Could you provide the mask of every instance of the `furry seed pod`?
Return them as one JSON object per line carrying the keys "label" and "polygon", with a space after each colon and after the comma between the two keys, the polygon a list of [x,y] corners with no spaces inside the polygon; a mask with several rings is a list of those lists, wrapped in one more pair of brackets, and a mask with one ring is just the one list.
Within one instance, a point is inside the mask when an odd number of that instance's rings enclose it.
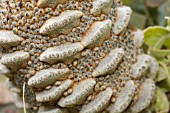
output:
{"label": "furry seed pod", "polygon": [[[153,110],[149,108],[154,103],[155,91],[155,85],[153,81],[157,73],[158,65],[154,58],[144,54],[141,48],[143,41],[143,32],[133,29],[129,25],[130,16],[132,11],[129,7],[123,6],[120,0],[42,0],[7,0],[5,7],[3,7],[8,9],[1,9],[0,14],[0,75],[4,75],[9,78],[8,85],[8,89],[16,94],[15,99],[16,106],[20,108],[31,108],[36,113],[120,113],[128,112],[131,113],[138,113],[147,110]],[[12,7],[9,11],[8,3]],[[24,100],[25,106],[23,106],[22,98]]]}

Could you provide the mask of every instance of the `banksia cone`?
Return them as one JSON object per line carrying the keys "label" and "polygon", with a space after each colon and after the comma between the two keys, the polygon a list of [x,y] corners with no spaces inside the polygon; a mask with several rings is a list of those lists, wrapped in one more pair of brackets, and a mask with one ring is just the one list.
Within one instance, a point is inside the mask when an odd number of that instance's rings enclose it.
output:
{"label": "banksia cone", "polygon": [[[16,92],[15,101],[16,105],[21,108],[23,107],[22,98],[25,98],[25,108],[33,108],[33,112],[44,113],[118,113],[127,112],[131,113],[146,112],[150,111],[155,99],[155,85],[153,80],[157,70],[158,65],[152,57],[144,54],[141,48],[143,41],[143,35],[142,31],[134,29],[129,24],[129,22],[132,10],[128,7],[122,5],[121,1],[117,0],[4,0],[2,4],[0,20],[0,44],[2,56],[0,54],[0,73],[8,77],[7,85],[10,91]],[[23,84],[26,84],[25,88],[23,93]]]}

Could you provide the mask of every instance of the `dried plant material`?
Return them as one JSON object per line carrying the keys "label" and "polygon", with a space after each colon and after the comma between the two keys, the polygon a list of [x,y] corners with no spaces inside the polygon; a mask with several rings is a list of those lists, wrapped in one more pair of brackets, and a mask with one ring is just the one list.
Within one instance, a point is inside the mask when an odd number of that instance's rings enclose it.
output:
{"label": "dried plant material", "polygon": [[[34,112],[43,113],[86,113],[115,112],[124,113],[129,107],[133,111],[140,112],[138,111],[144,110],[153,102],[151,94],[154,94],[154,89],[150,88],[155,85],[152,82],[153,77],[150,76],[157,67],[152,58],[144,54],[141,48],[143,41],[143,33],[140,31],[135,31],[129,24],[129,22],[132,10],[128,6],[123,6],[120,0],[62,0],[21,0],[23,1],[15,0],[10,0],[7,2],[3,2],[2,5],[5,10],[1,12],[0,27],[0,43],[1,49],[0,54],[0,73],[10,78],[8,89],[16,93],[15,99],[16,106],[20,108],[32,108]],[[141,98],[148,101],[141,106],[139,106],[139,102],[141,102]],[[149,92],[145,92],[147,82],[149,85]],[[10,36],[8,38],[3,32]],[[147,94],[146,98],[142,96]],[[129,103],[133,102],[134,106]]]}

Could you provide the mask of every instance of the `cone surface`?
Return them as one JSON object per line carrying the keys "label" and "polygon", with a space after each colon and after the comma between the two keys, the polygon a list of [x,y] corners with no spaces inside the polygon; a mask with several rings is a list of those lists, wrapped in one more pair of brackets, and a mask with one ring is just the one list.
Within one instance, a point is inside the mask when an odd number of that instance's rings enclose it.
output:
{"label": "cone surface", "polygon": [[[154,97],[155,86],[153,80],[155,74],[153,70],[157,69],[157,64],[153,58],[144,54],[141,48],[143,40],[143,35],[141,30],[135,30],[129,26],[129,22],[132,10],[128,7],[122,5],[121,1],[117,0],[21,0],[5,0],[1,3],[4,9],[0,9],[0,45],[2,56],[0,54],[0,75],[6,75],[9,79],[8,86],[10,91],[16,92],[16,105],[19,107],[23,107],[22,102],[22,92],[23,84],[26,83],[25,92],[24,92],[27,108],[37,108],[37,113],[108,113],[122,113],[126,111],[139,112],[148,108]],[[146,100],[143,104],[139,105],[142,100]]]}

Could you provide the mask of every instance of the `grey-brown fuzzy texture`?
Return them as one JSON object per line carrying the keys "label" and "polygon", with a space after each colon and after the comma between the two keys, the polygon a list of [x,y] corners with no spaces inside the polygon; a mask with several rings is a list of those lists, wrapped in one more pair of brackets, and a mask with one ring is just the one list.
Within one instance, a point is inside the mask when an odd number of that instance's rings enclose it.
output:
{"label": "grey-brown fuzzy texture", "polygon": [[26,108],[32,108],[35,112],[42,113],[114,113],[133,112],[138,113],[148,108],[153,101],[155,89],[155,85],[153,81],[156,71],[158,66],[156,61],[150,56],[144,54],[141,48],[143,40],[143,34],[141,30],[134,30],[129,24],[130,17],[132,12],[130,8],[122,5],[121,1],[117,0],[34,0],[5,0],[2,4],[3,8],[0,12],[0,74],[9,77],[8,84],[8,89],[16,94],[15,102],[18,107],[24,107],[22,102],[23,94],[23,84],[26,83],[24,95],[26,106]]}

